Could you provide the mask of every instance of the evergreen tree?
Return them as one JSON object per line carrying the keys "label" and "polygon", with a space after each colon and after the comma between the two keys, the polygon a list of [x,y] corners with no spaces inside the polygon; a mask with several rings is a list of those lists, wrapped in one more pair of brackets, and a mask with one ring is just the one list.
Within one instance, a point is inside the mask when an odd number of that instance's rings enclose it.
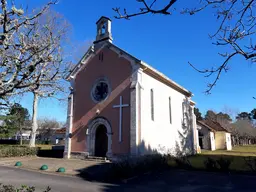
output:
{"label": "evergreen tree", "polygon": [[196,117],[197,120],[202,120],[202,118],[203,120],[202,115],[198,108],[194,108],[194,113]]}
{"label": "evergreen tree", "polygon": [[[17,103],[15,103],[10,107],[8,112],[6,116],[2,116],[3,121],[4,119],[4,124],[0,130],[0,133],[6,137],[8,137],[13,136],[18,130],[20,134],[21,135],[24,128],[28,124],[30,116],[28,110]],[[22,146],[22,137],[20,137],[20,143]]]}

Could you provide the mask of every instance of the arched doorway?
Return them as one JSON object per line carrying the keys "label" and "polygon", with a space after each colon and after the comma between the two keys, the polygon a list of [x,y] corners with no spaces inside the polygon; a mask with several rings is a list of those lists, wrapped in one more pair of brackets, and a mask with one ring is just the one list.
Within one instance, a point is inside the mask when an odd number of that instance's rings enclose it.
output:
{"label": "arched doorway", "polygon": [[108,141],[107,130],[105,126],[101,124],[102,125],[100,125],[96,128],[95,143],[95,156],[102,157],[106,157],[106,156],[108,149]]}
{"label": "arched doorway", "polygon": [[[103,143],[107,141],[107,142],[108,143],[103,146],[107,148],[107,153],[103,156],[106,157],[111,158],[112,156],[112,129],[110,123],[104,118],[99,117],[99,118],[94,119],[88,124],[87,137],[86,145],[87,151],[89,156],[96,156],[95,152],[99,149],[101,142]],[[103,136],[106,136],[104,140],[100,139],[100,134],[103,138]],[[96,151],[96,145],[100,145],[98,146]],[[96,138],[97,136],[97,140],[96,142]],[[96,133],[97,131],[98,133],[98,134]],[[106,134],[101,134],[104,133]],[[97,134],[98,136],[95,135]]]}

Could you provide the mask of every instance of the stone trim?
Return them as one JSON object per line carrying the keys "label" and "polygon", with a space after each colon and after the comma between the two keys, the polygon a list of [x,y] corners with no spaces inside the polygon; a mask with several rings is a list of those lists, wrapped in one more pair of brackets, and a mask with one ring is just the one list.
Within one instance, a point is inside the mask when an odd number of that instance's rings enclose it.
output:
{"label": "stone trim", "polygon": [[134,156],[138,155],[138,151],[140,140],[139,135],[140,137],[139,123],[140,121],[139,116],[140,118],[139,112],[139,108],[140,102],[139,104],[140,98],[139,100],[140,95],[140,91],[139,80],[138,75],[139,77],[139,69],[140,71],[139,65],[132,64],[133,68],[133,71],[131,79],[131,83],[130,102],[131,105],[130,110],[131,117],[130,122],[130,155]]}
{"label": "stone trim", "polygon": [[94,156],[95,152],[95,143],[96,131],[99,125],[103,125],[105,126],[107,130],[108,142],[108,150],[106,156],[109,158],[113,157],[112,156],[112,129],[110,124],[106,119],[102,118],[97,118],[93,120],[89,123],[87,130],[87,136],[86,140],[87,148],[87,154],[90,156]]}
{"label": "stone trim", "polygon": [[140,121],[141,123],[140,116],[142,116],[138,113],[140,113],[139,109],[141,104],[140,105],[141,89],[144,89],[143,88],[141,84],[141,80],[142,74],[141,76],[142,70],[139,64],[138,65],[139,60],[134,59],[133,57],[124,52],[118,47],[114,46],[116,45],[110,44],[113,45],[109,48],[114,51],[118,54],[120,58],[124,58],[130,62],[132,69],[131,79],[131,83],[130,90],[131,88],[130,97],[130,113],[131,117],[130,122],[130,156],[137,156],[138,154],[139,145],[141,142],[141,136]]}
{"label": "stone trim", "polygon": [[194,105],[190,105],[190,109],[191,123],[192,131],[192,135],[193,143],[192,141],[193,150],[193,154],[196,154],[197,152],[197,151],[199,144],[198,132],[197,130],[196,115],[194,114],[194,110],[195,106]]}
{"label": "stone trim", "polygon": [[88,157],[88,153],[86,152],[71,152],[70,157],[72,159],[86,159]]}
{"label": "stone trim", "polygon": [[70,73],[66,76],[66,80],[68,80],[72,77],[74,78],[80,71],[82,67],[83,69],[84,64],[88,63],[89,60],[95,55],[94,52],[95,54],[94,46],[90,46],[89,48],[78,63],[75,66]]}

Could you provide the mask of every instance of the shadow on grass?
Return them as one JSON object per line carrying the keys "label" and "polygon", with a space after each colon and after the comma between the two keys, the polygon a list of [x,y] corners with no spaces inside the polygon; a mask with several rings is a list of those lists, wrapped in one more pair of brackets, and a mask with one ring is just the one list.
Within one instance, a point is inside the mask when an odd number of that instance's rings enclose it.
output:
{"label": "shadow on grass", "polygon": [[[176,169],[174,170],[184,169],[182,170],[201,171],[213,171],[211,170],[207,170],[207,167],[205,167],[205,161],[210,158],[216,161],[222,159],[230,162],[230,166],[229,166],[227,171],[215,170],[214,172],[240,173],[251,174],[256,174],[256,157],[227,155],[219,155],[213,154],[215,155],[206,154],[208,155],[200,154],[199,155],[189,156],[179,161],[172,159],[168,159],[168,165],[165,169],[157,170],[150,172],[152,174],[156,174],[160,171]],[[136,171],[133,172],[129,170],[129,174],[128,178],[119,170],[113,170],[112,163],[99,163],[99,164],[75,171],[79,172],[78,176],[86,180],[91,181],[95,181],[113,183],[119,182],[123,180],[136,176],[143,176],[143,173],[136,174]],[[127,169],[122,171],[128,171]],[[120,175],[120,177],[117,176]]]}
{"label": "shadow on grass", "polygon": [[252,175],[256,175],[256,157],[252,155],[253,156],[247,156],[231,155],[227,154],[200,154],[193,156],[189,157],[189,160],[193,168],[193,170],[198,171],[208,171],[212,172],[212,170],[208,170],[205,165],[205,162],[209,159],[213,160],[217,162],[221,160],[224,162],[225,161],[230,161],[230,165],[223,170],[221,169],[214,170],[214,172],[220,172],[225,173],[238,175],[241,174]]}
{"label": "shadow on grass", "polygon": [[[139,176],[125,182],[125,178],[122,179],[122,177],[118,178],[114,175],[115,177],[110,173],[111,169],[111,163],[101,163],[84,169],[76,170],[80,173],[76,175],[82,178],[87,181],[94,182],[99,182],[103,183],[102,191],[108,192],[119,191],[134,191],[139,190],[146,189],[150,191],[165,191],[168,189],[174,189],[171,187],[181,187],[188,184],[192,186],[195,185],[197,188],[200,184],[201,186],[208,185],[216,186],[216,183],[220,183],[223,182],[223,185],[231,179],[237,180],[235,183],[239,181],[247,182],[247,175],[255,176],[256,171],[252,171],[250,167],[246,163],[245,158],[240,156],[218,155],[197,155],[188,157],[188,159],[192,167],[186,168],[186,166],[181,167],[176,167],[172,165],[164,170],[151,172],[144,174],[140,174]],[[204,161],[208,158],[211,158],[215,160],[222,158],[228,159],[233,158],[230,168],[231,170],[224,171],[220,170],[207,170],[204,165]],[[251,157],[252,162],[256,161],[256,157]],[[254,184],[251,180],[249,185]],[[256,177],[250,177],[250,181],[251,179]],[[161,186],[158,184],[161,183]],[[153,188],[158,187],[160,188]]]}
{"label": "shadow on grass", "polygon": [[[149,172],[137,175],[136,174],[132,176],[128,177],[124,177],[113,174],[112,169],[111,170],[112,164],[110,163],[100,163],[96,165],[95,165],[82,169],[75,170],[79,173],[78,174],[77,176],[87,181],[92,182],[98,182],[103,183],[101,191],[107,192],[120,191],[131,191],[135,190],[139,186],[146,187],[148,182],[153,182],[157,179],[159,179],[159,177],[158,177],[161,173],[162,172],[158,171]],[[155,191],[159,191],[158,189]],[[168,168],[166,171],[169,170]]]}
{"label": "shadow on grass", "polygon": [[111,163],[101,163],[85,168],[76,170],[78,173],[77,177],[78,176],[88,181],[93,181],[100,182],[110,182],[110,180],[108,181],[108,177],[107,179],[106,176],[110,170],[111,168]]}

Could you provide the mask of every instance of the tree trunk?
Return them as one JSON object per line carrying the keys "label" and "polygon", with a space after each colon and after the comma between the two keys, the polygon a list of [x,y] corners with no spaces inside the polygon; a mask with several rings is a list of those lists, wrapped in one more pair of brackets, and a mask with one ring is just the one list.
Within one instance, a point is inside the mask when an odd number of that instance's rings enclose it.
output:
{"label": "tree trunk", "polygon": [[32,127],[31,136],[30,140],[29,147],[35,147],[36,133],[38,127],[37,123],[37,119],[38,105],[38,100],[39,98],[38,93],[34,92],[33,94],[34,94],[33,102],[33,106],[32,121]]}
{"label": "tree trunk", "polygon": [[20,131],[19,129],[20,133],[20,140],[19,138],[20,142],[20,146],[21,145],[23,144],[22,139],[22,131],[21,124],[19,122],[19,127]]}

